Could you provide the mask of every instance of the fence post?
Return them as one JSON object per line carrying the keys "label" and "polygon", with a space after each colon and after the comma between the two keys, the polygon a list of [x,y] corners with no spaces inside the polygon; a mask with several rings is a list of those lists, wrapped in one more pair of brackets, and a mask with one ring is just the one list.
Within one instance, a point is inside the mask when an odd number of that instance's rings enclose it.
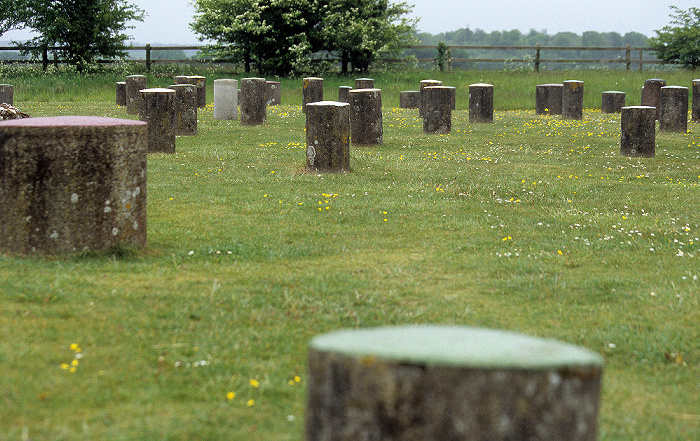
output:
{"label": "fence post", "polygon": [[43,71],[46,71],[48,66],[48,47],[45,43],[42,48],[42,67]]}
{"label": "fence post", "polygon": [[632,45],[628,44],[626,46],[626,53],[625,57],[626,63],[626,70],[629,71],[631,67],[631,46]]}
{"label": "fence post", "polygon": [[639,51],[639,72],[642,72],[643,66],[643,52],[641,48]]}
{"label": "fence post", "polygon": [[540,43],[536,44],[536,48],[535,65],[535,72],[539,72],[540,64]]}
{"label": "fence post", "polygon": [[151,66],[151,46],[150,44],[146,44],[145,46],[146,52],[146,62],[147,72],[150,72]]}

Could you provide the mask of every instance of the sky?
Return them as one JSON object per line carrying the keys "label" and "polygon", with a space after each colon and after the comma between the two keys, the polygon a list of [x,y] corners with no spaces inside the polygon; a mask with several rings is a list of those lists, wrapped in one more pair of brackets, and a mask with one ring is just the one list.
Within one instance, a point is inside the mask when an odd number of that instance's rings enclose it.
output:
{"label": "sky", "polygon": [[[407,4],[414,5],[411,17],[420,18],[417,27],[419,31],[434,34],[468,27],[472,30],[481,29],[488,32],[518,29],[525,34],[532,29],[550,34],[567,31],[579,34],[585,31],[617,32],[623,35],[628,32],[639,32],[647,36],[654,36],[656,30],[670,24],[670,4],[685,9],[698,6],[697,0],[481,0],[406,0]],[[191,0],[126,0],[146,11],[144,22],[134,22],[134,29],[128,29],[126,33],[132,36],[134,43],[193,45],[202,44],[189,27],[195,11]],[[24,40],[30,35],[25,31],[14,31],[0,36],[2,40]],[[391,0],[396,4],[402,0]]]}

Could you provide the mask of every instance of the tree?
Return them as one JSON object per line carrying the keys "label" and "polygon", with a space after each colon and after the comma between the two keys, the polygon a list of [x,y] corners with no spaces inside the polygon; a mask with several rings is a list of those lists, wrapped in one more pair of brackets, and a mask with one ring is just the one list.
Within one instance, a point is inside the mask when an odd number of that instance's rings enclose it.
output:
{"label": "tree", "polygon": [[6,32],[15,29],[21,29],[26,19],[29,15],[29,11],[28,0],[0,0],[0,36]]}
{"label": "tree", "polygon": [[101,57],[108,58],[125,58],[127,55],[125,42],[131,38],[122,32],[131,26],[126,25],[130,20],[143,20],[143,11],[134,5],[128,3],[124,0],[40,0],[31,2],[31,14],[26,20],[26,26],[33,29],[40,35],[20,46],[37,56],[41,49],[29,49],[33,46],[47,47],[56,57],[76,66],[80,72]]}
{"label": "tree", "polygon": [[345,69],[350,62],[355,69],[366,70],[369,65],[379,54],[397,49],[413,30],[412,21],[401,17],[409,10],[404,4],[394,5],[385,0],[194,0],[196,12],[191,28],[199,35],[201,40],[212,40],[216,42],[208,49],[209,54],[245,63],[248,72],[252,63],[256,63],[259,73],[281,76],[309,71],[310,54],[322,51],[340,55]]}
{"label": "tree", "polygon": [[693,69],[700,65],[700,8],[692,7],[687,10],[682,10],[675,6],[671,6],[673,13],[669,14],[673,19],[671,23],[676,26],[667,25],[660,30],[655,31],[657,35],[649,39],[649,46],[655,50],[658,58],[668,63],[678,63],[685,67]]}

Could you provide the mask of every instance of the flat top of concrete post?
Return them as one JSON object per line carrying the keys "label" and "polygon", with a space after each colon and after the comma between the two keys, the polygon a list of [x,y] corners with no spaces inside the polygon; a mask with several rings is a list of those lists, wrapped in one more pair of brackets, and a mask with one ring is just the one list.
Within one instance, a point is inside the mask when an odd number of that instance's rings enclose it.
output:
{"label": "flat top of concrete post", "polygon": [[145,93],[175,93],[175,91],[171,89],[167,88],[149,88],[145,89],[141,89],[140,92]]}
{"label": "flat top of concrete post", "polygon": [[455,89],[455,87],[449,86],[443,86],[439,85],[441,86],[429,86],[424,89],[428,89],[441,90],[450,89]]}
{"label": "flat top of concrete post", "polygon": [[480,328],[436,325],[404,325],[362,329],[349,329],[332,332],[314,337],[311,341],[310,347],[319,351],[340,353],[352,357],[374,357],[378,359],[412,363],[417,364],[471,368],[526,369],[543,369],[576,366],[603,366],[604,360],[601,355],[585,348],[550,339],[539,338],[513,332]]}
{"label": "flat top of concrete post", "polygon": [[306,104],[307,108],[309,106],[317,107],[316,106],[322,107],[320,106],[331,106],[342,107],[349,106],[349,103],[334,101],[317,101],[319,102],[314,102]]}
{"label": "flat top of concrete post", "polygon": [[239,80],[235,79],[215,79],[214,82],[216,84],[237,84]]}
{"label": "flat top of concrete post", "polygon": [[278,81],[273,81],[267,80],[266,83],[269,84],[273,85],[282,84]]}
{"label": "flat top of concrete post", "polygon": [[0,128],[5,127],[15,127],[19,126],[26,127],[62,127],[69,126],[74,127],[117,126],[140,125],[146,125],[146,122],[134,120],[91,116],[55,116],[53,117],[43,117],[25,118],[2,121],[0,123]]}
{"label": "flat top of concrete post", "polygon": [[433,83],[442,83],[442,81],[438,80],[431,79],[427,79],[425,80],[421,80],[420,83],[430,82]]}
{"label": "flat top of concrete post", "polygon": [[547,83],[549,84],[540,84],[536,86],[538,87],[563,87],[563,84],[551,83]]}
{"label": "flat top of concrete post", "polygon": [[686,90],[690,89],[688,87],[673,85],[669,86],[665,86],[660,88],[663,90],[664,89],[669,90],[674,89],[681,90],[685,89]]}
{"label": "flat top of concrete post", "polygon": [[355,89],[349,90],[349,93],[354,94],[360,93],[375,92],[381,92],[381,89],[377,88],[364,88],[360,89]]}
{"label": "flat top of concrete post", "polygon": [[627,109],[654,109],[655,112],[656,108],[657,107],[649,106],[626,106],[621,108],[622,110]]}
{"label": "flat top of concrete post", "polygon": [[323,78],[315,77],[307,77],[303,78],[303,80],[323,80]]}
{"label": "flat top of concrete post", "polygon": [[604,91],[601,93],[606,94],[625,94],[625,92],[619,91]]}
{"label": "flat top of concrete post", "polygon": [[251,77],[247,78],[243,78],[242,81],[253,81],[257,82],[261,81],[264,82],[266,81],[265,78],[255,77]]}
{"label": "flat top of concrete post", "polygon": [[475,84],[470,84],[469,87],[495,87],[491,84],[485,83],[473,83]]}
{"label": "flat top of concrete post", "polygon": [[125,78],[142,78],[143,76],[143,78],[147,77],[145,75],[135,74],[134,75],[130,75]]}

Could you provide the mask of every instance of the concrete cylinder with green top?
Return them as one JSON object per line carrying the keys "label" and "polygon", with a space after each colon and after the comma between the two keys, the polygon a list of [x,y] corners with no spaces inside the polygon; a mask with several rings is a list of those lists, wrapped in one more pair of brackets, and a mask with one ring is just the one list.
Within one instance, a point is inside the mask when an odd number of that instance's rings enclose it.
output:
{"label": "concrete cylinder with green top", "polygon": [[533,337],[511,332],[477,328],[431,325],[407,325],[375,328],[343,330],[320,335],[312,339],[308,352],[308,380],[306,434],[306,441],[364,440],[425,441],[461,440],[561,440],[572,441],[595,440],[603,367],[603,357],[587,349],[558,341]]}

